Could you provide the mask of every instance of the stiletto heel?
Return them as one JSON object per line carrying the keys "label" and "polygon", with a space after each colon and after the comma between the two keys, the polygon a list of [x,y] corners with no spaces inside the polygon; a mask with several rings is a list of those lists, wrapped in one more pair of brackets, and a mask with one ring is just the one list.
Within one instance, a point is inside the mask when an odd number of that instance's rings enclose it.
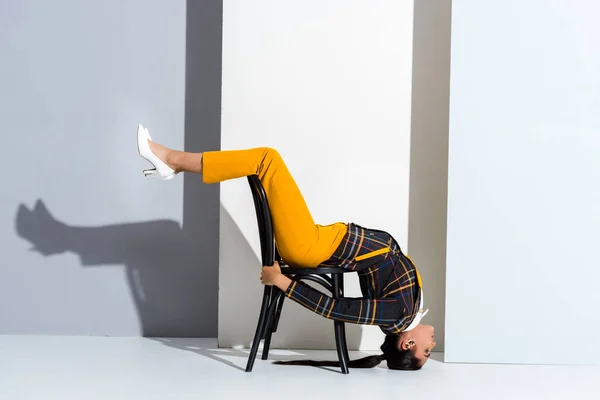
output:
{"label": "stiletto heel", "polygon": [[174,170],[156,156],[151,150],[148,141],[151,140],[148,130],[139,123],[137,130],[137,140],[138,154],[152,164],[156,168],[144,170],[143,172],[145,176],[154,176],[162,178],[164,180],[171,180],[176,174]]}

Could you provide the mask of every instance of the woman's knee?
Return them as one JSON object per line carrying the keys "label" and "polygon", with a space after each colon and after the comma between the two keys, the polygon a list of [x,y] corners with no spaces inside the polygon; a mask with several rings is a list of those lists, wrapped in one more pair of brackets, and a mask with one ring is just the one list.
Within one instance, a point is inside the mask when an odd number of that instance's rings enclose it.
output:
{"label": "woman's knee", "polygon": [[266,166],[271,166],[279,164],[283,162],[282,158],[280,154],[276,149],[269,147],[263,147],[262,149],[261,147],[263,159],[263,164]]}
{"label": "woman's knee", "polygon": [[281,159],[281,156],[277,150],[273,148],[269,147],[264,147],[260,149],[263,151],[264,158],[267,159]]}

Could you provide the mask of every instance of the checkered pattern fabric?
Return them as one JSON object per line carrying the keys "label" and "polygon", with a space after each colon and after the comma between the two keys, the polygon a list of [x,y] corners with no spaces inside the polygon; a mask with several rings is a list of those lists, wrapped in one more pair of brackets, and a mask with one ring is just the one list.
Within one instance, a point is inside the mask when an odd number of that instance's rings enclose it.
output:
{"label": "checkered pattern fabric", "polygon": [[348,231],[338,248],[331,258],[319,266],[326,267],[340,267],[357,272],[363,297],[334,299],[302,282],[294,281],[285,292],[286,296],[308,309],[326,318],[359,324],[378,325],[385,334],[401,332],[409,326],[418,311],[420,291],[420,280],[416,269],[411,259],[404,254],[393,237],[387,232],[364,228],[355,224],[349,224]]}

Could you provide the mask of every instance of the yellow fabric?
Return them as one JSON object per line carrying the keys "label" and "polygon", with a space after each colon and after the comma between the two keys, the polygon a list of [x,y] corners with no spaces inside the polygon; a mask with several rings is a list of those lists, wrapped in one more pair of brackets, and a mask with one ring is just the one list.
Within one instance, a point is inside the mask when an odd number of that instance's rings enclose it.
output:
{"label": "yellow fabric", "polygon": [[390,248],[388,247],[389,248],[384,248],[367,253],[357,257],[355,257],[355,261],[360,261],[374,257],[378,255],[384,254],[390,252]]}
{"label": "yellow fabric", "polygon": [[269,148],[256,148],[247,150],[234,150],[207,152],[203,153],[203,181],[208,184],[216,183],[256,174],[264,185],[272,216],[276,245],[283,260],[289,265],[298,267],[313,268],[331,257],[341,242],[348,228],[346,224],[340,222],[329,225],[320,225],[315,223],[302,194],[284,162],[276,150]]}
{"label": "yellow fabric", "polygon": [[[415,265],[415,270],[417,277],[417,281],[420,288],[422,288],[422,282],[421,277],[418,270]],[[415,264],[411,258],[407,255],[405,255],[413,264],[414,266]]]}

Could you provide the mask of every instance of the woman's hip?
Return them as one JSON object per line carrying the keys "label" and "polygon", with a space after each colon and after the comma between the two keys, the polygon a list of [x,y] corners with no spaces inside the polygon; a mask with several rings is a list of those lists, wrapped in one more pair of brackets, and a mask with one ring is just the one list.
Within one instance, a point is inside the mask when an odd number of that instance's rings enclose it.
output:
{"label": "woman's hip", "polygon": [[366,228],[356,224],[351,223],[345,236],[336,250],[330,258],[331,262],[360,262],[371,259],[377,256],[384,256],[389,253],[396,253],[401,250],[392,235],[384,231]]}
{"label": "woman's hip", "polygon": [[283,260],[287,265],[305,268],[315,268],[331,258],[347,235],[348,225],[343,223],[337,223],[330,225],[315,225],[314,230],[310,234],[296,235],[286,234],[276,235],[277,248]]}

